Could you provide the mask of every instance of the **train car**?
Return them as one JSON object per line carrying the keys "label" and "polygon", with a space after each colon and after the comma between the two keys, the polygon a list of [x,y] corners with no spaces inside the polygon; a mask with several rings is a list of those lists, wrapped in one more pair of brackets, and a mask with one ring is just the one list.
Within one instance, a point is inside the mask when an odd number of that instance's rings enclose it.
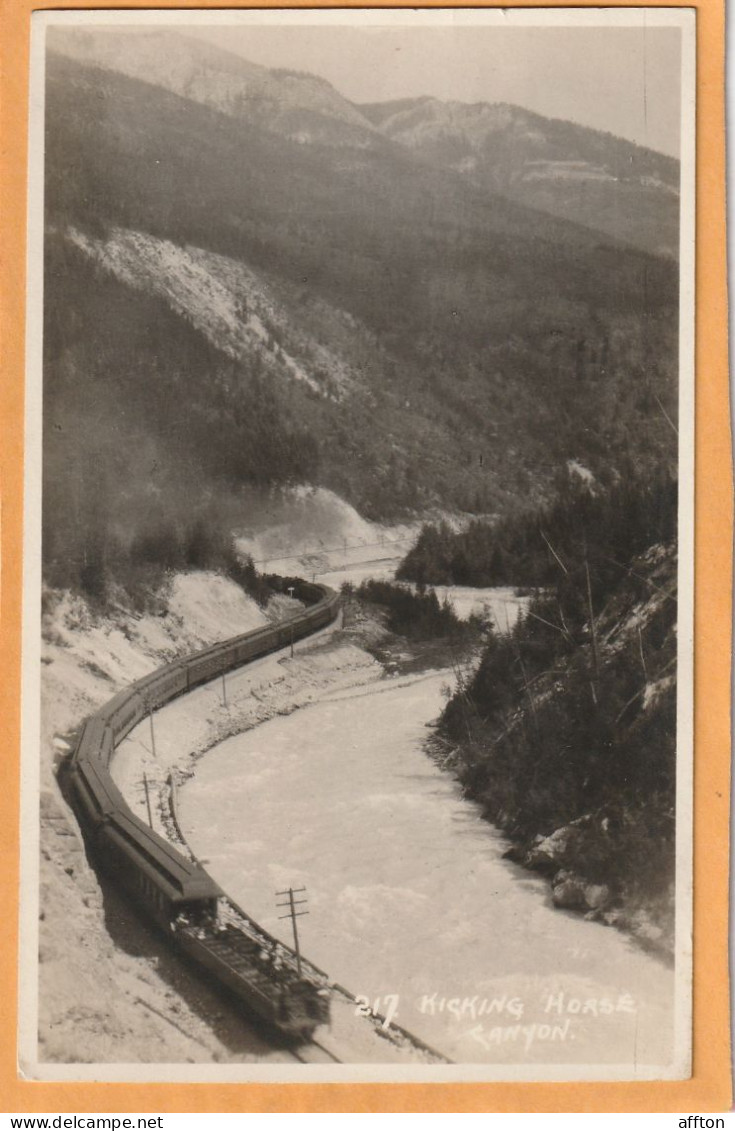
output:
{"label": "train car", "polygon": [[145,711],[155,710],[179,695],[186,692],[189,688],[184,660],[178,660],[155,671],[137,682],[134,686],[136,692],[144,707]]}
{"label": "train car", "polygon": [[169,932],[177,916],[183,913],[199,920],[206,916],[216,917],[218,900],[223,892],[201,866],[189,860],[128,810],[112,813],[99,831],[96,841],[105,870],[115,882],[125,889],[136,902],[142,905],[160,927]]}
{"label": "train car", "polygon": [[[254,936],[217,920],[218,901],[224,894],[208,873],[134,815],[108,772],[115,748],[150,710],[154,710],[192,688],[307,635],[335,619],[339,608],[339,596],[329,589],[294,579],[283,579],[310,608],[285,621],[246,633],[160,668],[119,693],[86,722],[68,768],[70,800],[104,870],[185,953],[211,972],[254,1012],[286,1033],[305,1036],[329,1019],[329,993],[324,975],[306,962],[299,971],[290,952],[258,928]],[[272,958],[278,951],[284,959],[276,968]]]}
{"label": "train car", "polygon": [[214,679],[225,670],[223,663],[222,654],[218,651],[213,651],[206,654],[198,655],[187,660],[186,665],[187,679],[190,690]]}
{"label": "train car", "polygon": [[309,1038],[319,1025],[329,1023],[329,991],[325,983],[321,984],[311,978],[301,976],[288,965],[273,969],[273,948],[265,949],[262,944],[228,923],[218,928],[183,925],[176,933],[175,942],[188,956],[208,970],[253,1012],[281,1031],[300,1038]]}
{"label": "train car", "polygon": [[246,637],[240,637],[233,644],[235,667],[244,664],[257,656],[258,643]]}
{"label": "train car", "polygon": [[301,977],[285,962],[278,973],[271,962],[276,940],[265,943],[250,937],[230,924],[219,923],[217,913],[222,891],[201,866],[188,860],[135,816],[114,811],[100,829],[96,841],[109,877],[127,892],[186,955],[208,970],[250,1010],[270,1024],[291,1035],[305,1037],[329,1020],[329,996],[326,988],[308,977]]}
{"label": "train car", "polygon": [[101,713],[90,717],[85,723],[79,737],[73,756],[72,761],[86,757],[98,758],[105,757],[109,760],[113,746],[113,737],[106,719]]}
{"label": "train car", "polygon": [[199,653],[184,661],[187,670],[189,688],[194,688],[215,678],[224,672],[231,670],[250,660],[256,659],[266,655],[280,647],[279,625],[265,627]]}
{"label": "train car", "polygon": [[311,1037],[315,1029],[322,1025],[328,1025],[330,1020],[330,990],[325,986],[316,989],[310,980],[300,979],[290,985],[288,998],[281,1001],[276,1024],[307,1039]]}
{"label": "train car", "polygon": [[305,587],[304,599],[317,602],[304,612],[280,622],[241,635],[223,643],[211,646],[181,661],[187,672],[187,690],[200,685],[250,660],[259,658],[287,645],[292,640],[298,640],[335,619],[339,606],[339,596],[328,588],[307,583],[300,583]]}
{"label": "train car", "polygon": [[122,809],[127,808],[124,798],[112,781],[100,760],[85,755],[76,759],[69,772],[68,778],[71,790],[71,801],[80,819],[83,829],[94,841],[100,826]]}
{"label": "train car", "polygon": [[137,692],[137,684],[130,687],[120,692],[112,699],[98,712],[96,717],[104,720],[110,728],[113,736],[113,743],[116,747],[138,723],[144,716],[146,712],[145,703]]}

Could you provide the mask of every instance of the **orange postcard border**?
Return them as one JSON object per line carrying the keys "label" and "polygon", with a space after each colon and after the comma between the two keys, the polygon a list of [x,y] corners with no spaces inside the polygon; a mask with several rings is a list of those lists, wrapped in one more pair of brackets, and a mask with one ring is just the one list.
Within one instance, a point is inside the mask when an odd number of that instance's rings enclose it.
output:
{"label": "orange postcard border", "polygon": [[[0,943],[0,1110],[7,1112],[322,1112],[723,1112],[731,1108],[730,1017],[728,982],[732,493],[728,367],[725,196],[725,0],[648,1],[645,6],[695,8],[697,24],[696,309],[694,910],[693,1076],[678,1082],[493,1083],[163,1084],[29,1082],[19,1076],[17,1066],[18,912],[24,391],[28,71],[31,12],[56,6],[43,0],[0,0],[0,198],[3,202],[0,235],[0,339],[3,359],[0,385],[0,654],[4,672],[0,685],[0,716],[4,721],[4,786],[0,803],[0,903],[4,911]],[[253,4],[214,4],[167,0],[153,4],[101,0],[93,5],[67,0],[64,9],[163,8],[174,9],[280,7],[268,0]],[[486,7],[465,2],[421,3],[421,7]],[[341,3],[318,7],[397,7],[406,5]],[[543,8],[600,6],[565,0]],[[515,0],[514,8],[542,6]],[[643,4],[617,3],[605,7],[639,7]],[[308,8],[318,5],[291,3],[287,7]]]}

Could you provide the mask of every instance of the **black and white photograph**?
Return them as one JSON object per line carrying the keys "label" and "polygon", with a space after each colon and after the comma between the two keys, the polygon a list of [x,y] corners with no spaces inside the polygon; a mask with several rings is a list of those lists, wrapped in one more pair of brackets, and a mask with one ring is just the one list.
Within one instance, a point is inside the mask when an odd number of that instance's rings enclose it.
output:
{"label": "black and white photograph", "polygon": [[33,17],[30,153],[26,508],[22,770],[20,1064],[27,1079],[77,1081],[490,1081],[669,1080],[689,1077],[691,1050],[694,175],[694,11],[648,8],[35,12]]}

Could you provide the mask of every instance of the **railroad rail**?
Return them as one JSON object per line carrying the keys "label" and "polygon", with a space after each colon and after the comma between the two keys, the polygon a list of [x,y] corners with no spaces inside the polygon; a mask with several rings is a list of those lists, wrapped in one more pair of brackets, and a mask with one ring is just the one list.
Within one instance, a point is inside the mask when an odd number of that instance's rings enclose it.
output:
{"label": "railroad rail", "polygon": [[[172,821],[178,846],[161,836],[134,814],[113,781],[109,770],[117,747],[146,715],[203,684],[323,629],[335,621],[342,606],[337,592],[298,578],[270,578],[283,591],[289,590],[307,606],[303,611],[265,628],[256,629],[165,665],[122,691],[86,721],[67,768],[68,796],[96,861],[182,953],[202,967],[268,1025],[300,1043],[292,1052],[303,1063],[341,1062],[337,1054],[313,1037],[315,1030],[329,1022],[331,1001],[352,1009],[358,1001],[347,989],[331,982],[325,972],[268,933],[220,889],[189,849],[178,825],[175,796],[170,796]],[[367,1019],[375,1034],[398,1050],[410,1049],[423,1061],[446,1062],[446,1058],[399,1026],[384,1026],[382,1017]]]}
{"label": "railroad rail", "polygon": [[343,1063],[337,1056],[318,1041],[312,1039],[309,1043],[296,1050],[292,1050],[292,1055],[300,1062],[305,1064],[334,1063]]}
{"label": "railroad rail", "polygon": [[66,771],[67,792],[95,861],[137,904],[140,910],[165,932],[172,944],[207,971],[269,1025],[294,1038],[308,1039],[316,1028],[329,1020],[329,992],[327,975],[305,959],[298,963],[292,949],[271,936],[229,900],[199,862],[154,831],[133,813],[109,773],[117,746],[143,718],[175,698],[238,667],[298,641],[334,622],[340,610],[340,597],[330,588],[294,578],[271,579],[284,591],[290,590],[307,608],[275,624],[240,635],[163,666],[117,694],[95,714],[86,720]]}

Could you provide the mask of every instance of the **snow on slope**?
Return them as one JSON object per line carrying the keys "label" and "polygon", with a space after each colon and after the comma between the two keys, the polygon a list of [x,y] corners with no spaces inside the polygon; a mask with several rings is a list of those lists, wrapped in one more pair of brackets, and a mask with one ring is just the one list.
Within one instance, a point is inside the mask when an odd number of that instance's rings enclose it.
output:
{"label": "snow on slope", "polygon": [[[237,544],[240,551],[253,557],[263,570],[285,573],[304,573],[323,577],[325,583],[335,585],[329,574],[338,567],[377,559],[391,560],[393,569],[405,555],[418,534],[420,523],[387,526],[365,520],[350,504],[328,489],[301,486],[269,496],[260,496],[259,507],[249,506],[249,523],[240,530]],[[372,571],[371,576],[382,576],[381,571]]]}
{"label": "snow on slope", "polygon": [[[122,611],[116,616],[96,617],[81,598],[66,592],[47,592],[45,599],[46,609],[43,620],[42,741],[46,753],[52,748],[54,741],[74,730],[84,718],[123,687],[166,662],[226,637],[267,624],[269,619],[245,593],[232,582],[214,573],[193,573],[175,577],[166,598],[166,613],[160,616],[149,614],[138,616]],[[44,758],[44,772],[50,774],[50,759]]]}
{"label": "snow on slope", "polygon": [[44,594],[42,666],[39,935],[39,1061],[186,1061],[282,1059],[254,1034],[248,1036],[233,1018],[209,1025],[200,1017],[203,1003],[214,1016],[222,1005],[185,972],[160,969],[157,949],[143,928],[104,894],[87,861],[78,827],[63,799],[53,773],[53,762],[69,745],[67,740],[85,717],[123,686],[174,657],[267,622],[268,618],[235,584],[213,573],[193,573],[173,578],[162,615],[135,615],[123,611],[103,617],[94,614],[81,598],[51,590]]}

